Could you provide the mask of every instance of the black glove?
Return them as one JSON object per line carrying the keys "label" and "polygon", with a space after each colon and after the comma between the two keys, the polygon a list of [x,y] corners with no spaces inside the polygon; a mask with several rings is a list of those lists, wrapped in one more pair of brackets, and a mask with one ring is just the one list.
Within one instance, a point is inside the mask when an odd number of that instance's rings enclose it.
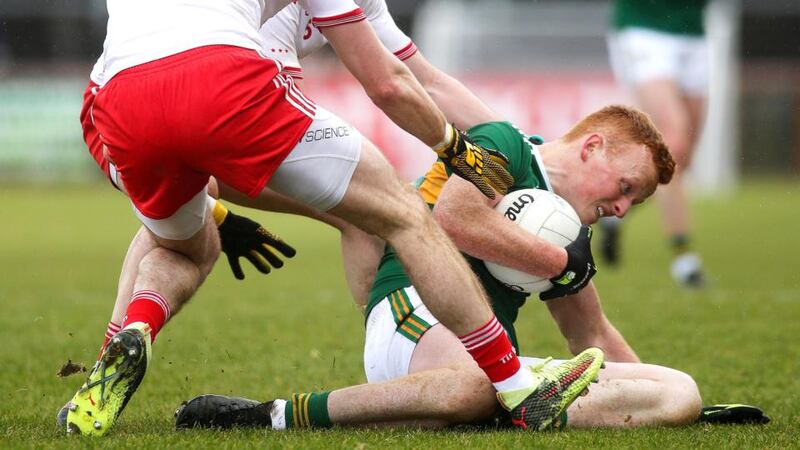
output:
{"label": "black glove", "polygon": [[448,124],[452,132],[452,139],[447,143],[434,149],[441,160],[457,175],[472,183],[485,195],[491,199],[495,198],[494,189],[502,195],[507,193],[509,187],[513,184],[514,180],[507,170],[508,164],[508,158],[498,151],[485,148],[471,141],[467,134]]}
{"label": "black glove", "polygon": [[703,406],[698,422],[702,423],[717,424],[765,424],[770,422],[770,418],[764,414],[761,409],[754,406],[739,404],[717,404],[719,405]]}
{"label": "black glove", "polygon": [[245,257],[261,272],[265,274],[269,273],[272,267],[279,268],[283,266],[283,261],[274,253],[275,249],[287,258],[295,257],[296,252],[294,248],[266,230],[258,223],[246,217],[236,215],[229,210],[223,221],[218,228],[221,241],[222,251],[226,253],[229,264],[235,277],[240,280],[245,278],[239,262],[239,257]]}
{"label": "black glove", "polygon": [[552,288],[540,294],[540,299],[544,301],[575,294],[585,287],[596,273],[597,269],[591,251],[592,228],[587,225],[583,225],[580,229],[579,233],[576,239],[565,247],[568,257],[567,265],[563,272],[550,280],[553,284]]}

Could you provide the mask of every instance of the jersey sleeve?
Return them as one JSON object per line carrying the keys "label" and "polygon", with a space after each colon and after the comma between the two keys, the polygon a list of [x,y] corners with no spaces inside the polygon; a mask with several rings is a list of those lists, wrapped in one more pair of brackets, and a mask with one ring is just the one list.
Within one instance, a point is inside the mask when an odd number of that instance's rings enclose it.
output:
{"label": "jersey sleeve", "polygon": [[283,65],[281,73],[302,79],[302,71],[299,59],[296,38],[301,35],[299,15],[303,13],[297,4],[291,3],[265,22],[260,29],[264,51],[267,56],[278,61]]}
{"label": "jersey sleeve", "polygon": [[355,4],[352,0],[300,0],[301,7],[309,12],[312,16],[312,24],[318,28],[322,28],[340,25],[360,21],[367,18],[361,8]]}
{"label": "jersey sleeve", "polygon": [[367,19],[384,46],[401,60],[407,59],[417,52],[417,48],[411,39],[404,32],[399,29],[389,11],[385,0],[364,0],[360,4]]}
{"label": "jersey sleeve", "polygon": [[515,127],[510,122],[489,122],[470,128],[467,133],[475,142],[487,148],[494,149],[504,154],[509,160],[508,170],[514,179],[512,188],[529,184],[531,175],[530,165],[532,158],[529,145],[525,141],[526,137]]}

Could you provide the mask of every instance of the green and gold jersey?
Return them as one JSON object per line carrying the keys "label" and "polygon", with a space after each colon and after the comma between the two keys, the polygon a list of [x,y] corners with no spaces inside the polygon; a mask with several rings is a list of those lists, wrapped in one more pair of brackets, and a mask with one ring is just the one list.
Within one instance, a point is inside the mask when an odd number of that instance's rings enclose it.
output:
{"label": "green and gold jersey", "polygon": [[673,34],[700,36],[704,34],[703,12],[709,0],[615,0],[610,22],[614,30],[621,30],[627,28],[645,28]]}
{"label": "green and gold jersey", "polygon": [[[509,122],[491,122],[478,125],[468,130],[468,134],[476,143],[502,152],[509,160],[508,170],[515,180],[509,191],[531,188],[552,190],[537,149],[522,132]],[[481,282],[493,306],[495,314],[508,333],[514,347],[518,350],[517,341],[513,324],[517,317],[519,308],[524,305],[528,295],[509,289],[491,276],[481,260],[464,255]],[[393,249],[388,246],[379,266],[366,310],[367,317],[374,306],[394,291],[408,287],[412,285]],[[415,183],[422,197],[431,208],[435,204],[444,185],[450,175],[449,171],[441,161],[437,161],[427,173]]]}

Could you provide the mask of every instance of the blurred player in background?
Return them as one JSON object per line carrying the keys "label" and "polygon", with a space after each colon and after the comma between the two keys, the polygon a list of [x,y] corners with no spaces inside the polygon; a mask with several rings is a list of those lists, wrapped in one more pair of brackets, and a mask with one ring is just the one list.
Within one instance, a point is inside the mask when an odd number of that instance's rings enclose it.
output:
{"label": "blurred player in background", "polygon": [[[177,417],[178,427],[203,426],[258,425],[282,428],[366,424],[439,426],[490,420],[497,412],[491,385],[459,343],[458,339],[432,315],[400,265],[394,251],[390,247],[383,256],[366,307],[365,369],[369,383],[380,383],[329,392],[299,393],[270,404],[221,396],[200,396],[181,409]],[[675,165],[656,128],[644,114],[630,107],[610,106],[587,116],[563,137],[549,143],[533,142],[517,128],[490,115],[467,131],[477,142],[503,152],[509,160],[509,169],[515,180],[510,190],[536,188],[554,191],[574,205],[583,224],[593,223],[605,215],[624,216],[629,209],[651,195],[658,184],[669,183]],[[553,301],[545,292],[542,296],[574,354],[593,346],[603,348],[608,362],[590,396],[578,399],[555,426],[571,425],[582,427],[610,426],[677,425],[694,422],[700,414],[700,397],[692,377],[668,368],[643,364],[604,314],[596,290],[591,285],[577,294]],[[489,296],[498,319],[518,349],[514,323],[528,295],[504,286],[489,274],[482,260],[489,260],[532,273],[537,273],[539,240],[496,212],[480,193],[437,163],[416,185],[438,221],[465,254]],[[436,386],[460,402],[445,405],[429,399],[429,386]],[[526,364],[544,368],[558,361],[524,358]],[[486,234],[467,231],[487,229],[494,231]]]}
{"label": "blurred player in background", "polygon": [[[565,364],[535,372],[522,367],[469,268],[414,194],[400,182],[386,161],[350,126],[305,98],[273,60],[262,57],[257,27],[289,2],[237,0],[216,3],[140,2],[133,4],[108,0],[109,23],[98,83],[88,89],[90,109],[83,123],[90,150],[101,167],[110,162],[108,174],[131,198],[137,215],[145,226],[135,275],[126,289],[132,293],[120,331],[114,334],[88,378],[68,405],[67,431],[104,435],[113,425],[144,376],[151,354],[150,345],[165,322],[192,296],[211,269],[220,249],[207,193],[209,174],[242,193],[257,197],[266,184],[290,198],[339,217],[387,240],[395,247],[431,308],[460,338],[496,388],[504,406],[519,413],[521,426],[538,426],[553,420],[597,374],[603,352],[589,351]],[[325,31],[341,60],[363,85],[372,99],[391,119],[432,147],[451,171],[469,179],[486,196],[495,197],[495,190],[504,193],[510,181],[501,156],[471,143],[466,135],[446,123],[443,116],[407,69],[380,45],[360,8],[350,2],[316,1],[307,4],[313,26]],[[593,273],[587,239],[581,248],[553,248],[549,268],[555,280],[566,280],[554,289],[563,295],[583,289]],[[555,385],[564,395],[542,397]]]}
{"label": "blurred player in background", "polygon": [[[674,253],[670,271],[673,278],[681,285],[692,288],[703,287],[705,279],[700,257],[691,248],[689,210],[682,175],[689,167],[703,125],[705,100],[707,91],[709,58],[704,30],[703,13],[709,0],[616,0],[613,7],[609,48],[612,67],[619,82],[631,90],[638,105],[649,114],[662,133],[677,164],[676,179],[670,184],[659,189],[663,225]],[[609,263],[616,264],[619,259],[619,219],[607,219],[602,222],[602,254]]]}

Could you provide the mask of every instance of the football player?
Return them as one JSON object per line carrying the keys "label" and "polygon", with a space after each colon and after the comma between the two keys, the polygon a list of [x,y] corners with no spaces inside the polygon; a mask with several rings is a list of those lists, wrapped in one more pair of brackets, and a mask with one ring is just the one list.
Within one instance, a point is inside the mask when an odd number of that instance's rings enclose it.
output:
{"label": "football player", "polygon": [[[492,386],[456,338],[424,305],[424,294],[419,294],[390,246],[383,255],[367,302],[364,364],[369,384],[332,392],[298,393],[269,404],[219,396],[202,396],[190,402],[178,415],[179,426],[265,423],[266,417],[275,428],[313,426],[369,424],[401,424],[410,421],[423,425],[441,425],[490,420],[497,412]],[[508,122],[494,121],[476,125],[467,131],[478,142],[504,152],[515,180],[510,189],[540,188],[556,192],[573,205],[583,223],[590,224],[607,215],[624,216],[630,208],[650,196],[658,184],[669,182],[674,164],[657,130],[643,113],[623,106],[608,106],[588,116],[560,139],[546,143],[530,138]],[[700,410],[700,396],[690,376],[666,367],[643,364],[603,313],[596,290],[591,283],[584,291],[556,300],[547,292],[540,294],[575,355],[591,347],[602,347],[608,361],[589,397],[579,398],[560,420],[546,425],[615,426],[686,423],[695,420]],[[514,325],[520,307],[526,303],[528,295],[504,286],[487,272],[484,259],[537,275],[542,264],[541,241],[495,211],[491,200],[479,200],[480,192],[453,176],[440,161],[416,185],[437,220],[465,254],[487,293],[500,323],[519,353]],[[429,399],[431,385],[459,400],[458,404],[436,405],[436,397]],[[536,370],[552,367],[561,361],[523,359]],[[522,418],[513,414],[506,417],[512,425]]]}
{"label": "football player", "polygon": [[[144,377],[156,335],[204,281],[221,249],[207,191],[209,175],[245,195],[256,196],[267,186],[290,198],[352,223],[387,240],[400,253],[419,290],[426,292],[428,306],[466,343],[469,352],[496,387],[507,409],[521,411],[524,425],[550,423],[597,374],[603,353],[592,350],[555,369],[535,372],[522,367],[470,269],[418,199],[400,180],[372,145],[347,124],[307,99],[274,59],[264,58],[257,27],[289,1],[228,0],[221,2],[124,2],[108,0],[109,23],[99,68],[87,90],[83,124],[86,141],[95,160],[130,198],[143,228],[125,265],[132,268],[120,290],[130,294],[120,329],[111,338],[89,376],[67,407],[67,432],[102,435],[111,428]],[[489,198],[506,191],[510,181],[502,155],[473,144],[465,134],[450,125],[407,68],[380,44],[360,7],[348,1],[309,0],[303,3],[314,26],[321,30],[373,100],[392,120],[433,148],[451,170],[471,181]],[[582,241],[584,248],[553,248],[548,270],[560,281],[557,292],[570,293],[583,289],[595,271],[588,263],[588,241]],[[322,142],[299,139],[307,132],[330,127],[348,129],[340,139]],[[554,381],[570,386],[568,394],[547,400],[547,409],[531,407]],[[446,292],[437,288],[443,283],[451,287]],[[438,268],[436,279],[427,275]]]}

